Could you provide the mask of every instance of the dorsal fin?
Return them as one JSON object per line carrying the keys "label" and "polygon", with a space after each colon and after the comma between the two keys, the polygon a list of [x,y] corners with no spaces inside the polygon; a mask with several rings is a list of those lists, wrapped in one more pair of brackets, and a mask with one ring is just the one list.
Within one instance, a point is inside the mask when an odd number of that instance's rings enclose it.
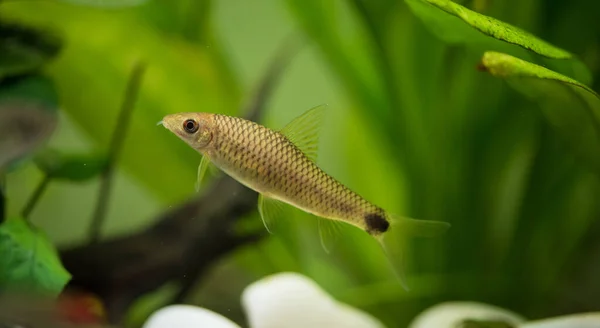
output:
{"label": "dorsal fin", "polygon": [[317,160],[319,135],[325,111],[328,105],[324,104],[312,108],[308,110],[301,115],[297,117],[279,131],[284,135],[302,151],[308,158],[314,162]]}

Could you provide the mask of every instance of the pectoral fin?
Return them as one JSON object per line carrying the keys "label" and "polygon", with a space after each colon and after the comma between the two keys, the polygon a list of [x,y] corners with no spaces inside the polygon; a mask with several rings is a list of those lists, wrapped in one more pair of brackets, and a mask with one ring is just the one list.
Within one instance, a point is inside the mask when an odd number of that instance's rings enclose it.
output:
{"label": "pectoral fin", "polygon": [[258,210],[264,225],[267,231],[272,234],[273,232],[273,228],[275,225],[275,220],[284,212],[282,211],[284,203],[275,199],[259,194],[258,199]]}
{"label": "pectoral fin", "polygon": [[202,156],[201,162],[200,163],[198,167],[197,176],[197,180],[195,184],[195,191],[199,193],[200,189],[204,186],[204,178],[206,174],[207,171],[210,171],[213,175],[217,175],[222,173],[221,172],[206,156]]}
{"label": "pectoral fin", "polygon": [[317,159],[319,135],[327,105],[320,105],[310,109],[287,124],[280,132],[288,138],[293,143],[310,159],[315,162]]}
{"label": "pectoral fin", "polygon": [[209,165],[210,161],[205,157],[207,156],[203,156],[197,170],[197,178],[195,186],[196,193],[197,191],[198,193],[201,188],[204,177]]}

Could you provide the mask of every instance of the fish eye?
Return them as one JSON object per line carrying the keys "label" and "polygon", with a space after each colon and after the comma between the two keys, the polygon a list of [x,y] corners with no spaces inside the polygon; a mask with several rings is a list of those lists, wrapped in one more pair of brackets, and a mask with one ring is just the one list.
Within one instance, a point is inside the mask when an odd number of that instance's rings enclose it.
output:
{"label": "fish eye", "polygon": [[198,131],[199,126],[198,122],[192,119],[188,119],[183,123],[183,127],[185,131],[191,134],[196,133],[194,132]]}

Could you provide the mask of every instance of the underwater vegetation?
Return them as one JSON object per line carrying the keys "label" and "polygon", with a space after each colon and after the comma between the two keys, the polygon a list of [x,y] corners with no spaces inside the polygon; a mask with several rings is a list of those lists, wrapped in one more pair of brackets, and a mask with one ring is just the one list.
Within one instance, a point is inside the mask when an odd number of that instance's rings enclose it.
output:
{"label": "underwater vegetation", "polygon": [[[236,326],[268,327],[267,321],[254,320],[263,298],[244,299],[245,292],[271,281],[295,272],[294,289],[302,280],[319,292],[314,304],[326,300],[334,315],[343,308],[372,323],[388,327],[413,327],[433,308],[443,318],[445,306],[471,306],[460,319],[464,327],[535,327],[544,318],[600,311],[600,102],[598,78],[600,74],[600,2],[581,0],[376,0],[265,0],[261,1],[157,0],[0,0],[0,324],[52,322],[142,327],[175,304],[190,304],[192,313],[217,313]],[[283,199],[300,206],[285,206],[271,228],[261,206],[266,198],[256,185],[210,167],[199,152],[155,123],[177,113],[207,113],[245,119],[285,133],[287,124],[320,104],[327,104],[327,117],[319,127],[319,145],[300,139],[298,147],[334,180],[383,211],[416,220],[446,222],[452,227],[434,238],[400,238],[387,248],[390,260],[401,264],[408,291],[399,282],[365,220],[326,228],[312,213],[341,218],[326,204],[307,192]],[[285,153],[269,151],[258,156],[281,160]],[[327,201],[344,206],[343,198]]]}

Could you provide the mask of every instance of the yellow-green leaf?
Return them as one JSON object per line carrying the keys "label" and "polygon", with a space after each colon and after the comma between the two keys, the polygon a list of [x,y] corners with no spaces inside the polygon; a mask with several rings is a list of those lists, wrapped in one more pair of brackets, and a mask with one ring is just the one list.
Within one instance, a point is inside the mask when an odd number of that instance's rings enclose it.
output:
{"label": "yellow-green leaf", "polygon": [[545,41],[522,29],[489,16],[478,13],[449,0],[405,0],[414,13],[425,22],[434,33],[443,40],[450,43],[465,43],[475,45],[483,45],[489,50],[501,51],[522,57],[528,54],[514,50],[514,45],[546,58],[539,58],[548,66],[563,73],[574,77],[587,84],[591,81],[591,74],[582,62],[569,52]]}
{"label": "yellow-green leaf", "polygon": [[481,62],[482,68],[494,76],[504,79],[516,90],[532,100],[538,102],[544,116],[548,121],[568,142],[573,152],[596,169],[600,169],[600,96],[588,87],[575,80],[538,65],[522,60],[506,54],[495,52],[485,52]]}

